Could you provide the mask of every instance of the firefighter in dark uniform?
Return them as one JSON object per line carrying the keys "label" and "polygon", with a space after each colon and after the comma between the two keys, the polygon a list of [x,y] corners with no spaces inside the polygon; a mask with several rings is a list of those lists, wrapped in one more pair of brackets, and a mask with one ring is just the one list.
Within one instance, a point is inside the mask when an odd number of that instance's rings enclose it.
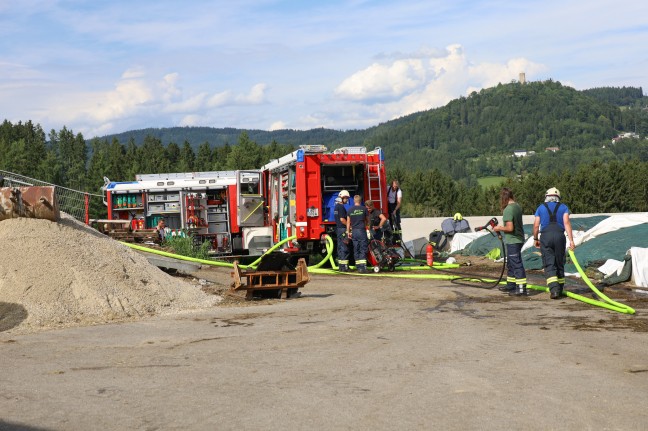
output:
{"label": "firefighter in dark uniform", "polygon": [[370,221],[370,228],[372,239],[382,240],[383,236],[383,232],[388,226],[388,220],[386,216],[382,213],[381,209],[375,209],[373,201],[367,200],[365,203],[368,213]]}
{"label": "firefighter in dark uniform", "polygon": [[533,229],[534,243],[535,247],[539,247],[541,251],[544,271],[551,299],[558,299],[562,294],[565,282],[564,266],[566,259],[566,245],[565,231],[569,239],[569,248],[573,251],[575,247],[569,209],[566,204],[560,202],[560,191],[554,187],[546,191],[544,203],[538,206],[536,211]]}
{"label": "firefighter in dark uniform", "polygon": [[360,195],[354,195],[354,206],[349,209],[347,220],[347,233],[350,233],[353,243],[354,257],[358,273],[367,273],[366,267],[368,247],[367,227],[369,223],[369,218],[367,208],[362,205],[362,199]]}
{"label": "firefighter in dark uniform", "polygon": [[339,271],[344,272],[349,271],[349,251],[348,246],[350,239],[348,233],[348,220],[347,211],[345,205],[348,201],[350,196],[348,190],[341,190],[338,195],[339,202],[337,202],[334,208],[334,216],[336,224],[337,254],[338,259]]}

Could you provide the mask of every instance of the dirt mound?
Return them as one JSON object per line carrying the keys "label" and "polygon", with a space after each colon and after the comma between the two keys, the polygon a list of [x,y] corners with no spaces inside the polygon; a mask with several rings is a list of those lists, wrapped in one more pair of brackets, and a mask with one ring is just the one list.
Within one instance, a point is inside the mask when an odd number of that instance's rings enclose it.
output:
{"label": "dirt mound", "polygon": [[[149,263],[145,257],[64,214],[58,223],[45,220],[22,218],[0,221],[0,310],[0,332],[20,325],[18,329],[25,330],[109,322],[209,306],[213,305],[220,298],[203,293],[200,288],[180,279],[173,278]],[[22,320],[7,322],[7,316],[22,316]]]}

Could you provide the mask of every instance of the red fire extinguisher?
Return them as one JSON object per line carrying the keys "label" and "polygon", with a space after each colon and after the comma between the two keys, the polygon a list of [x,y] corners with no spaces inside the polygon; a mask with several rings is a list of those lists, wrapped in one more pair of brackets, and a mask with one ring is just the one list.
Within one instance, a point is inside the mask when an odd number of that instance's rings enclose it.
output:
{"label": "red fire extinguisher", "polygon": [[432,266],[433,264],[433,245],[432,243],[428,243],[426,249],[426,254],[427,264],[428,266]]}

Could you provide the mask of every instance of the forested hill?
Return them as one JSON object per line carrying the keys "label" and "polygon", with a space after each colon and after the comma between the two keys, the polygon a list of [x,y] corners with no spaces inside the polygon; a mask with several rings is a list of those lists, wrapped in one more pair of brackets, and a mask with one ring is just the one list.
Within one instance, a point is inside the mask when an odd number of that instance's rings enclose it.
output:
{"label": "forested hill", "polygon": [[236,145],[241,134],[244,130],[250,139],[260,145],[266,145],[275,142],[296,147],[303,144],[326,145],[332,148],[346,146],[350,141],[356,145],[364,139],[365,131],[350,131],[346,132],[323,128],[319,128],[303,131],[289,129],[272,131],[249,129],[200,127],[173,127],[169,128],[149,128],[130,131],[101,138],[110,141],[116,139],[124,145],[131,140],[138,145],[142,144],[148,136],[161,140],[162,144],[175,143],[182,146],[187,141],[195,151],[202,143],[207,142],[215,148],[226,144],[231,145]]}
{"label": "forested hill", "polygon": [[[607,143],[621,130],[626,130],[629,124],[634,124],[634,113],[622,110],[616,106],[557,82],[548,81],[499,85],[452,101],[446,106],[428,111],[414,119],[368,140],[368,144],[384,148],[389,160],[403,166],[418,168],[460,169],[457,163],[476,157],[489,157],[505,154],[511,155],[514,150],[544,152],[549,147],[557,147],[562,151],[598,148]],[[452,176],[460,177],[462,173],[458,172]]]}
{"label": "forested hill", "polygon": [[[508,175],[520,167],[511,166],[510,156],[514,150],[534,151],[538,154],[544,153],[548,147],[559,148],[564,158],[580,158],[584,152],[588,160],[597,159],[591,152],[606,145],[619,132],[634,131],[648,137],[648,114],[642,108],[646,103],[642,88],[630,87],[617,88],[609,87],[580,91],[550,80],[539,82],[501,84],[452,101],[443,107],[409,115],[363,130],[339,131],[321,128],[305,131],[287,130],[269,131],[228,128],[186,127],[135,130],[102,138],[110,142],[115,138],[124,145],[131,140],[140,146],[147,136],[157,138],[165,145],[172,142],[181,145],[186,141],[196,150],[200,144],[207,142],[213,147],[236,144],[243,130],[256,144],[265,145],[274,141],[283,145],[322,144],[332,148],[362,145],[372,148],[379,146],[385,150],[390,167],[406,169],[440,169],[457,179],[473,176],[494,175]],[[539,163],[550,156],[539,156],[535,159]],[[635,108],[620,109],[621,105]]]}

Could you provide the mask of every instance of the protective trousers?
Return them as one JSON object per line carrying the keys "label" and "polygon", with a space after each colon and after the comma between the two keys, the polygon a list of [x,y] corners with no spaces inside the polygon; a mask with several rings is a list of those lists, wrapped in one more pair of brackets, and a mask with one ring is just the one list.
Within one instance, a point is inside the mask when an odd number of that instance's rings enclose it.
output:
{"label": "protective trousers", "polygon": [[393,235],[394,241],[399,242],[401,241],[402,237],[400,210],[401,209],[395,210],[397,203],[388,203],[388,212]]}
{"label": "protective trousers", "polygon": [[562,293],[565,281],[564,267],[566,259],[566,239],[563,228],[556,223],[550,223],[542,230],[540,238],[541,251],[545,276],[547,281],[547,285],[552,292]]}
{"label": "protective trousers", "polygon": [[344,242],[348,240],[346,233],[346,227],[336,227],[337,251],[338,263],[342,269],[348,269],[349,259],[349,254],[348,245]]}
{"label": "protective trousers", "polygon": [[353,228],[352,231],[352,236],[354,256],[355,261],[357,269],[366,269],[367,256],[368,248],[368,242],[367,233],[364,228]]}
{"label": "protective trousers", "polygon": [[526,279],[526,275],[521,256],[521,249],[523,244],[519,243],[506,245],[507,257],[506,255],[507,263],[507,284],[513,287],[522,285],[526,286],[527,281]]}

